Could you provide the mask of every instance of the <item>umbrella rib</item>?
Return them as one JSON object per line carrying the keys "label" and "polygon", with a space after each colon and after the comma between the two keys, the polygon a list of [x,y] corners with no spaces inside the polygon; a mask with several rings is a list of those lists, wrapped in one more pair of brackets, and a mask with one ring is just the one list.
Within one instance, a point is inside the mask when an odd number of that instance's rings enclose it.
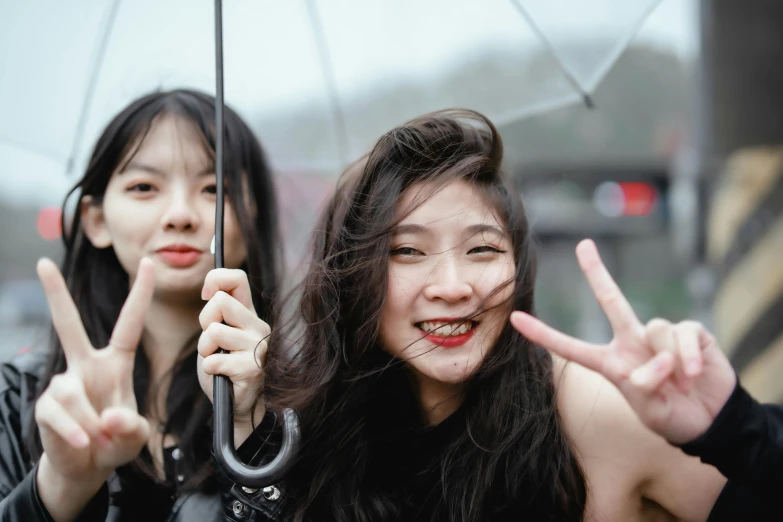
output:
{"label": "umbrella rib", "polygon": [[333,119],[337,130],[336,136],[339,157],[342,164],[347,165],[349,160],[348,156],[349,144],[345,114],[342,109],[334,76],[334,70],[320,16],[314,0],[305,0],[308,13],[322,67],[322,71],[327,87],[328,96]]}
{"label": "umbrella rib", "polygon": [[587,108],[595,108],[595,104],[592,97],[581,85],[573,74],[562,61],[554,46],[538,25],[535,20],[525,8],[522,4],[520,0],[510,0],[511,4],[516,8],[519,14],[523,17],[533,30],[554,59],[556,64],[572,87],[578,92]]}
{"label": "umbrella rib", "polygon": [[661,0],[653,0],[647,4],[647,8],[639,18],[631,30],[615,49],[610,59],[606,62],[604,67],[597,76],[599,78],[603,77],[614,65],[625,50],[640,31],[643,26],[652,13],[658,6]]}
{"label": "umbrella rib", "polygon": [[90,74],[85,95],[82,102],[82,106],[79,119],[77,125],[71,151],[67,161],[66,175],[70,174],[74,166],[76,157],[82,141],[86,124],[88,111],[91,105],[97,83],[98,76],[101,69],[108,45],[109,38],[113,30],[114,25],[119,8],[120,0],[114,0],[108,15],[107,20]]}
{"label": "umbrella rib", "polygon": [[0,142],[4,143],[11,147],[25,151],[62,164],[64,158],[62,153],[57,153],[56,151],[42,147],[37,147],[11,137],[7,135],[0,135]]}

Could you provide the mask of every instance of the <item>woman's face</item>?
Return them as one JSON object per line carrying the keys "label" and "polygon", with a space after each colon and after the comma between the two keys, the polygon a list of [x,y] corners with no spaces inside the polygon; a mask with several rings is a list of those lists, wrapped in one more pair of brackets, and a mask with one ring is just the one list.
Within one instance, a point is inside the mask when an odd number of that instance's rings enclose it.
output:
{"label": "woman's face", "polygon": [[[83,204],[84,231],[97,248],[113,247],[120,263],[133,280],[141,257],[150,257],[156,265],[156,295],[178,299],[182,298],[200,300],[200,291],[207,272],[213,267],[214,257],[209,250],[214,233],[216,194],[216,178],[213,161],[208,155],[198,129],[179,117],[166,115],[155,120],[141,145],[122,171],[113,173],[101,205]],[[226,199],[224,226],[225,267],[238,268],[246,259],[246,251],[234,211]]]}
{"label": "woman's face", "polygon": [[[515,268],[511,239],[494,211],[475,188],[465,181],[454,181],[428,197],[426,201],[403,219],[392,235],[387,296],[382,310],[380,334],[383,347],[389,354],[406,361],[418,377],[450,384],[458,384],[475,372],[496,341],[508,315],[507,306],[492,307],[508,299],[513,291],[513,284],[507,285],[487,301],[492,292],[514,278]],[[404,191],[398,206],[398,213],[403,216],[415,200],[432,190],[432,186],[417,184]],[[488,310],[468,321],[462,320],[479,310]]]}

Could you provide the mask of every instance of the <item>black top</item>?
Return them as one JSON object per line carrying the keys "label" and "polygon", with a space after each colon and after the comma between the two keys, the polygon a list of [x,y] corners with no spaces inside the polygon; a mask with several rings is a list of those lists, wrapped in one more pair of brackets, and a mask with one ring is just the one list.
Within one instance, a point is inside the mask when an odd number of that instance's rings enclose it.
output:
{"label": "black top", "polygon": [[386,469],[390,472],[382,478],[382,487],[387,491],[400,494],[399,504],[403,510],[403,519],[408,520],[433,521],[438,520],[435,513],[443,508],[443,496],[440,466],[440,458],[444,450],[455,437],[465,429],[464,410],[460,409],[435,426],[411,424],[380,442],[377,453],[381,463],[380,469]]}
{"label": "black top", "polygon": [[[401,512],[386,518],[390,520],[451,522],[445,500],[445,495],[441,464],[445,453],[467,429],[466,408],[460,407],[451,415],[435,426],[426,425],[418,419],[408,419],[398,430],[390,426],[386,436],[379,437],[378,446],[373,453],[374,469],[385,470],[382,474],[368,474],[367,480],[378,481],[378,485],[388,495],[392,495]],[[528,482],[521,476],[516,488],[510,488],[512,494],[508,497],[504,469],[499,465],[496,477],[486,479],[498,486],[490,488],[481,517],[482,521],[495,522],[534,520],[538,522],[563,521],[555,511],[547,488],[541,488],[533,492],[523,490]],[[405,419],[402,415],[394,419]]]}
{"label": "black top", "polygon": [[[760,405],[738,384],[709,430],[699,438],[683,446],[682,450],[688,454],[700,457],[703,462],[715,466],[729,479],[712,509],[707,522],[732,522],[747,520],[758,522],[783,520],[783,511],[777,498],[783,491],[783,408],[776,405]],[[406,520],[434,520],[433,512],[442,500],[437,457],[451,439],[464,429],[464,414],[459,410],[436,426],[414,428],[404,437],[396,442],[396,450],[388,454],[396,461],[400,474],[394,479],[410,483]],[[510,513],[495,513],[493,519],[501,520],[510,517]]]}
{"label": "black top", "polygon": [[[166,519],[171,511],[178,494],[179,488],[185,480],[185,473],[183,462],[182,453],[178,446],[171,446],[163,449],[165,479],[157,480],[129,466],[124,466],[115,470],[121,484],[121,488],[111,494],[110,504],[116,506],[121,514],[121,520],[143,520],[149,522]],[[149,450],[145,447],[142,452],[142,457],[149,465],[152,461]],[[143,502],[138,501],[143,498]]]}

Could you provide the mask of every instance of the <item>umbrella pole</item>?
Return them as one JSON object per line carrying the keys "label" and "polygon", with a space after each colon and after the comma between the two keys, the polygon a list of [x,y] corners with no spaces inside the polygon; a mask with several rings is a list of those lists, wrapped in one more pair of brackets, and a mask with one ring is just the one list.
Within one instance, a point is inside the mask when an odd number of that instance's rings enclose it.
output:
{"label": "umbrella pole", "polygon": [[[298,419],[293,410],[288,409],[283,411],[283,443],[277,457],[261,468],[254,468],[243,463],[239,458],[234,447],[233,410],[233,390],[231,381],[224,375],[216,375],[213,380],[214,426],[213,445],[218,466],[233,481],[243,486],[257,488],[271,485],[282,478],[295,455],[299,439],[299,430]],[[215,0],[215,63],[216,67],[215,136],[216,206],[214,246],[215,268],[223,268],[224,181],[223,162],[224,126],[223,120],[224,112],[222,30],[222,0]]]}

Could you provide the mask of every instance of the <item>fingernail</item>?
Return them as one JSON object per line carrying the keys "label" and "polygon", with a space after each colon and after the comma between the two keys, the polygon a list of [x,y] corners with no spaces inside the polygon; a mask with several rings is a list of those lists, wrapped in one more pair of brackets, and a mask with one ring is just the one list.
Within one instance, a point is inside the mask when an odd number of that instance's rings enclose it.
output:
{"label": "fingernail", "polygon": [[88,446],[90,441],[88,436],[82,432],[74,432],[71,437],[71,443],[74,447],[79,448],[83,448]]}
{"label": "fingernail", "polygon": [[669,363],[670,362],[666,359],[659,359],[656,363],[654,367],[654,371],[657,373],[661,373],[668,367]]}
{"label": "fingernail", "polygon": [[636,386],[642,386],[646,384],[649,380],[648,376],[644,370],[640,368],[632,372],[629,379],[632,384]]}

